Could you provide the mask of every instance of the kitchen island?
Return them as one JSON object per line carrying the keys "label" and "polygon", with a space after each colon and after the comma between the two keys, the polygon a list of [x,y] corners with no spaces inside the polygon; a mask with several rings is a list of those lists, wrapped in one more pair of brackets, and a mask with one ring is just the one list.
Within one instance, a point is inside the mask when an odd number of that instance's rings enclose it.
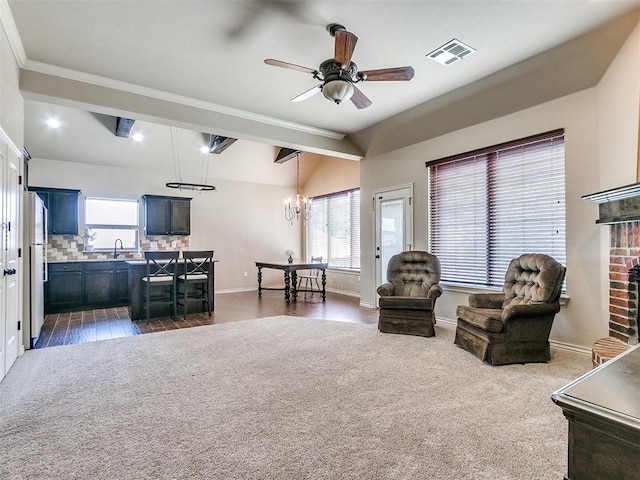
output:
{"label": "kitchen island", "polygon": [[[146,274],[146,260],[125,260],[128,267],[129,293],[129,316],[132,321],[141,319],[142,313],[143,300],[142,295],[141,280]],[[212,275],[209,281],[210,303],[212,312],[215,310],[214,296],[215,274],[215,264],[219,260],[213,260],[212,265]],[[202,300],[190,300],[188,306],[188,312],[193,313],[204,312]],[[152,311],[152,316],[171,316],[171,305],[166,306],[159,306]],[[179,262],[178,266],[179,268],[183,265]]]}

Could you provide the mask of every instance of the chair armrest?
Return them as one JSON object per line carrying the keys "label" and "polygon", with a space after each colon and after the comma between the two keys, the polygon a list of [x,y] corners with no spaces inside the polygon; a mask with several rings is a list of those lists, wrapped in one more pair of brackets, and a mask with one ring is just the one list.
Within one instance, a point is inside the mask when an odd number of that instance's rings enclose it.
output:
{"label": "chair armrest", "polygon": [[502,314],[503,323],[520,318],[542,317],[541,316],[553,315],[559,312],[560,308],[560,303],[554,303],[550,304],[543,303],[539,304],[515,305],[510,305],[504,308]]}
{"label": "chair armrest", "polygon": [[504,293],[480,293],[476,294],[470,294],[468,300],[469,306],[474,307],[480,308],[495,309],[501,309],[504,298]]}
{"label": "chair armrest", "polygon": [[388,282],[381,285],[377,288],[377,293],[381,296],[391,296],[393,295],[394,287],[392,283]]}
{"label": "chair armrest", "polygon": [[433,284],[427,293],[427,298],[433,300],[435,304],[435,300],[441,295],[443,291],[439,284]]}

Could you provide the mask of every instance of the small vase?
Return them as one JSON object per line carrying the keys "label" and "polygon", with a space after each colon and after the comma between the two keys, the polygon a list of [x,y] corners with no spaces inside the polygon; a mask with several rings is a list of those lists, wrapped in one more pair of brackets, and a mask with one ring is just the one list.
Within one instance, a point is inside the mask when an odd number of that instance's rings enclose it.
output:
{"label": "small vase", "polygon": [[289,264],[293,263],[293,259],[291,255],[289,255],[288,259],[288,263],[291,263]]}

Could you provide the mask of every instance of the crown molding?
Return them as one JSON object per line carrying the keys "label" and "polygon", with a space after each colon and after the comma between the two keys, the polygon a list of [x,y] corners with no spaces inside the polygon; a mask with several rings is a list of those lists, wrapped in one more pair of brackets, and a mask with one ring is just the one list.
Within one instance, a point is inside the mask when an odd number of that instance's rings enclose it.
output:
{"label": "crown molding", "polygon": [[0,23],[2,26],[8,39],[13,54],[19,67],[22,67],[27,60],[25,51],[16,25],[7,0],[0,0]]}
{"label": "crown molding", "polygon": [[185,105],[256,122],[337,140],[343,140],[346,134],[300,124],[225,106],[193,98],[117,80],[78,71],[27,59],[21,68],[26,70],[109,88]]}

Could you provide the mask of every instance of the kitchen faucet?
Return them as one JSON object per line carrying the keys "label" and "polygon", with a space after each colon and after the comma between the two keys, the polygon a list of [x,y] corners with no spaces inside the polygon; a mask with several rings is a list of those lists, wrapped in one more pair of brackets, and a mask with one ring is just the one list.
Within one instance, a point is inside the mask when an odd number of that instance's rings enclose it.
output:
{"label": "kitchen faucet", "polygon": [[114,249],[113,258],[115,259],[117,258],[119,254],[117,251],[117,245],[119,241],[120,243],[120,247],[121,251],[123,248],[123,244],[122,240],[118,238],[118,239],[115,240],[114,245]]}

